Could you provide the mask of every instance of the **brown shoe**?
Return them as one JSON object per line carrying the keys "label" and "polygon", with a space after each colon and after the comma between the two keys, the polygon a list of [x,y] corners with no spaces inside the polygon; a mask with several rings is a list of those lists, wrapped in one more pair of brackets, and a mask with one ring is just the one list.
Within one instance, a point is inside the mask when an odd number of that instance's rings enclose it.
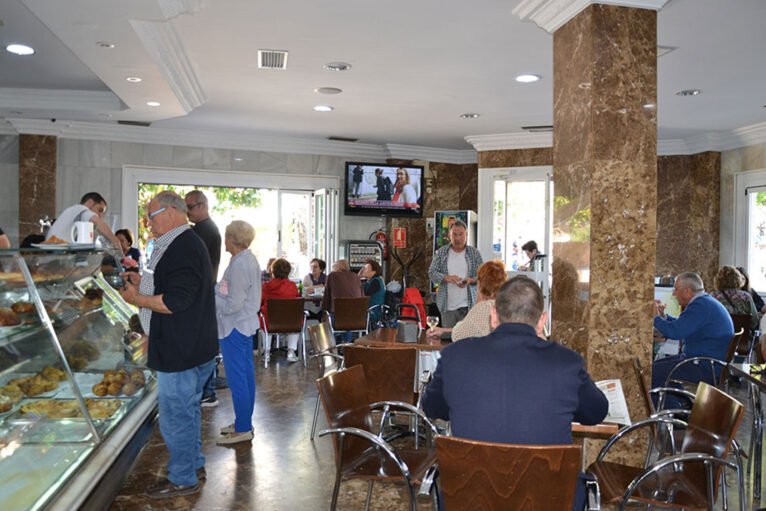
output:
{"label": "brown shoe", "polygon": [[167,479],[164,479],[156,484],[148,488],[146,492],[147,496],[154,499],[160,499],[195,494],[199,492],[201,488],[201,484],[198,481],[195,485],[187,486],[183,486],[175,485]]}

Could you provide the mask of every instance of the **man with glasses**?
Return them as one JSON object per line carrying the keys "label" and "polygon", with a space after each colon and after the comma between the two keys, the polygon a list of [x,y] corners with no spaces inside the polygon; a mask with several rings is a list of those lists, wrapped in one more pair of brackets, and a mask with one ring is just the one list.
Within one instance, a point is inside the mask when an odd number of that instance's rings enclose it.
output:
{"label": "man with glasses", "polygon": [[[209,215],[207,198],[201,190],[194,190],[186,194],[185,199],[188,220],[193,223],[192,230],[201,238],[207,249],[212,266],[212,275],[213,283],[217,282],[217,277],[221,254],[222,241],[219,229]],[[216,369],[205,386],[201,403],[201,407],[214,407],[218,405],[215,382],[217,378],[217,363]],[[222,381],[222,388],[227,387]]]}
{"label": "man with glasses", "polygon": [[[705,292],[703,281],[697,273],[687,272],[677,276],[675,280],[673,294],[683,310],[677,319],[665,314],[665,304],[658,301],[655,304],[657,314],[654,320],[654,326],[665,338],[681,340],[682,348],[679,354],[654,361],[652,371],[652,388],[663,387],[670,372],[678,363],[688,358],[702,356],[724,361],[728,347],[734,333],[733,323],[730,315],[720,302]],[[710,363],[690,364],[685,365],[674,373],[674,379],[695,382],[704,381],[713,385]],[[685,404],[673,395],[667,395],[665,408],[679,408]],[[717,365],[716,371],[720,375],[721,367]]]}
{"label": "man with glasses", "polygon": [[212,373],[218,351],[214,288],[209,257],[202,241],[191,230],[186,218],[186,203],[176,192],[162,191],[147,205],[147,221],[156,241],[152,255],[141,276],[131,272],[122,273],[126,283],[120,293],[126,301],[138,307],[141,324],[148,337],[148,366],[157,371],[160,430],[169,452],[167,478],[148,488],[146,494],[152,498],[166,498],[197,493],[206,474],[204,468],[205,459],[201,452],[201,411],[199,405],[204,385]]}

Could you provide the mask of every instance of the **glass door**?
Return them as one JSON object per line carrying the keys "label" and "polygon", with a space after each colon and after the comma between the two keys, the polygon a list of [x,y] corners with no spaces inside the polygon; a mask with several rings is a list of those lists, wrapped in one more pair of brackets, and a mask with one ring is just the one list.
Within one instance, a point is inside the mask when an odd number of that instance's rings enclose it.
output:
{"label": "glass door", "polygon": [[312,219],[311,223],[312,257],[316,257],[325,261],[329,268],[337,258],[338,243],[337,236],[339,217],[339,195],[337,189],[320,189],[313,192],[312,203]]}

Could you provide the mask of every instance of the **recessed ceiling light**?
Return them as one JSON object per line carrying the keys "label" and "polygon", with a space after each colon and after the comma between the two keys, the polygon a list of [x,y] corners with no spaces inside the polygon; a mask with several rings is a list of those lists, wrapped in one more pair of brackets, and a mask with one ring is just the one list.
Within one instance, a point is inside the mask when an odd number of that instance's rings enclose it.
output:
{"label": "recessed ceiling light", "polygon": [[541,78],[541,76],[533,74],[520,74],[522,75],[517,75],[515,78],[516,81],[522,83],[531,83],[539,81]]}
{"label": "recessed ceiling light", "polygon": [[109,49],[111,49],[115,48],[115,44],[105,41],[100,41],[96,43],[98,47]]}
{"label": "recessed ceiling light", "polygon": [[474,119],[480,117],[480,114],[478,113],[464,113],[459,115],[459,117],[465,119]]}
{"label": "recessed ceiling light", "polygon": [[684,89],[686,90],[681,90],[677,92],[676,91],[676,95],[681,96],[695,96],[701,94],[702,91],[698,89]]}
{"label": "recessed ceiling light", "polygon": [[324,67],[326,70],[335,71],[346,71],[352,67],[350,64],[343,62],[330,62],[332,63],[325,64]]}
{"label": "recessed ceiling light", "polygon": [[128,76],[130,77],[126,77],[126,81],[133,83],[138,83],[142,81],[142,78],[135,76]]}
{"label": "recessed ceiling light", "polygon": [[148,101],[146,104],[151,107],[158,107],[160,106],[160,102],[154,101]]}
{"label": "recessed ceiling light", "polygon": [[318,112],[329,112],[335,109],[331,106],[327,105],[318,105],[313,108],[313,109]]}
{"label": "recessed ceiling light", "polygon": [[339,94],[343,92],[342,89],[333,87],[320,87],[314,89],[314,92],[320,94],[332,95]]}
{"label": "recessed ceiling light", "polygon": [[26,45],[14,43],[15,44],[10,44],[6,46],[6,50],[11,53],[21,56],[26,56],[34,54],[35,50],[31,47]]}

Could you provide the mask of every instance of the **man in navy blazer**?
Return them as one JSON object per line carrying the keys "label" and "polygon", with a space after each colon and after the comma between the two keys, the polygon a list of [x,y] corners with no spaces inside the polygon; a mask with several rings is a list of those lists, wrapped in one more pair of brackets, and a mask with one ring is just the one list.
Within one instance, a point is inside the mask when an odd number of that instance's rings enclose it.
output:
{"label": "man in navy blazer", "polygon": [[[680,354],[654,361],[652,371],[652,388],[663,387],[670,372],[678,363],[687,358],[701,356],[710,357],[723,361],[734,332],[733,322],[729,313],[720,302],[705,292],[703,281],[697,273],[688,272],[677,275],[674,285],[673,295],[684,309],[677,319],[665,314],[665,304],[656,302],[657,315],[654,319],[654,327],[667,338],[682,340],[682,348]],[[687,364],[674,374],[674,378],[692,382],[704,381],[713,384],[709,363],[704,364]],[[683,404],[675,397],[668,395],[666,399],[666,408],[677,408]],[[716,368],[720,375],[721,366]]]}
{"label": "man in navy blazer", "polygon": [[[475,440],[504,443],[539,445],[566,445],[572,443],[571,423],[575,421],[590,425],[600,423],[608,413],[608,400],[591,379],[579,354],[557,343],[544,340],[539,336],[547,318],[541,289],[535,282],[523,275],[507,281],[499,290],[490,316],[494,332],[485,337],[465,339],[444,348],[433,378],[424,393],[423,408],[428,417],[450,420],[453,436]],[[585,502],[584,486],[580,485],[573,509],[582,510]]]}

